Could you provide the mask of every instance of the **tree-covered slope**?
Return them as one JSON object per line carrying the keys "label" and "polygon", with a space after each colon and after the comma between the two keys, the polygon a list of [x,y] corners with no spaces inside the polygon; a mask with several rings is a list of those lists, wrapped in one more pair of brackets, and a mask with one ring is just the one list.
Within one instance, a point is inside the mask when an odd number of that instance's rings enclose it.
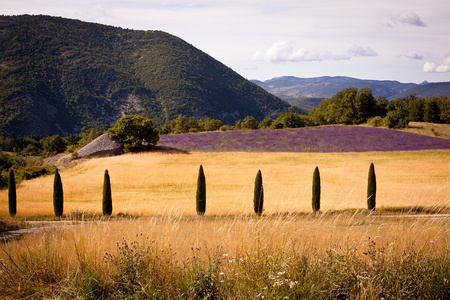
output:
{"label": "tree-covered slope", "polygon": [[268,115],[289,109],[289,105],[239,75],[208,55],[175,36],[159,31],[137,31],[55,17],[27,16],[0,16],[0,137],[39,134],[45,136],[57,133],[65,135],[78,132],[84,128],[105,129],[125,114],[137,113],[153,119],[157,125],[174,118],[179,114],[197,117],[205,116],[220,119],[227,123],[231,123],[248,115],[261,119]]}

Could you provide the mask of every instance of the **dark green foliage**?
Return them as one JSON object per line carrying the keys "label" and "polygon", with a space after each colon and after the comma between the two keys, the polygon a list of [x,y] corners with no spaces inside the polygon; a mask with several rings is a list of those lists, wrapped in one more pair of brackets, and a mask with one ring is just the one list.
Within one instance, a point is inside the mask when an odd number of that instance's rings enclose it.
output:
{"label": "dark green foliage", "polygon": [[123,117],[117,121],[116,125],[109,129],[108,132],[111,138],[117,140],[122,143],[126,151],[137,151],[144,150],[150,147],[155,145],[159,139],[158,131],[154,129],[153,125],[153,121],[145,117],[137,115],[129,115]]}
{"label": "dark green foliage", "polygon": [[199,117],[208,116],[231,125],[236,119],[251,115],[260,120],[274,112],[286,111],[290,106],[244,78],[213,58],[177,37],[161,31],[149,31],[131,30],[55,17],[26,15],[22,16],[0,16],[0,63],[0,137],[15,137],[35,133],[45,136],[56,134],[72,134],[78,128],[82,130],[92,128],[105,131],[110,125],[111,120],[116,120],[122,115],[139,114],[155,120],[156,124],[161,125],[180,114]]}
{"label": "dark green foliage", "polygon": [[309,117],[305,115],[301,115],[291,111],[286,112],[288,113],[281,113],[271,126],[275,129],[290,128],[298,128],[313,125],[310,123],[312,123],[309,119]]}
{"label": "dark green foliage", "polygon": [[199,171],[197,183],[196,204],[196,210],[198,215],[204,215],[206,210],[206,186],[205,177],[202,165],[201,165],[199,169]]}
{"label": "dark green foliage", "polygon": [[10,170],[9,175],[8,194],[9,212],[11,216],[15,216],[17,212],[17,205],[16,200],[17,202],[16,193],[16,186],[15,182],[14,171],[12,170]]}
{"label": "dark green foliage", "polygon": [[60,136],[60,135],[56,134],[55,135],[48,137],[45,138],[41,140],[42,148],[49,153],[61,153],[65,151],[67,144],[65,140]]}
{"label": "dark green foliage", "polygon": [[312,193],[312,207],[313,211],[319,211],[320,209],[321,188],[320,177],[319,168],[316,165],[316,167],[313,174]]}
{"label": "dark green foliage", "polygon": [[7,154],[0,151],[0,189],[8,186],[9,175],[9,170],[13,169],[15,173],[15,177],[18,181],[30,179],[38,177],[42,175],[51,174],[53,173],[55,169],[53,165],[42,166],[39,160],[29,158],[29,159],[24,158],[16,154]]}
{"label": "dark green foliage", "polygon": [[254,197],[253,201],[254,207],[254,212],[258,215],[260,216],[262,214],[264,201],[263,183],[261,171],[259,169],[255,179],[254,192]]}
{"label": "dark green foliage", "polygon": [[61,178],[59,173],[57,169],[54,176],[53,195],[53,203],[55,216],[59,217],[63,215],[63,188]]}
{"label": "dark green foliage", "polygon": [[102,209],[103,215],[108,216],[112,215],[112,199],[111,190],[110,177],[108,171],[109,170],[105,170],[104,177],[103,192]]}
{"label": "dark green foliage", "polygon": [[371,163],[369,171],[368,179],[367,198],[367,204],[368,210],[372,211],[375,210],[376,204],[376,177],[373,163]]}
{"label": "dark green foliage", "polygon": [[193,118],[195,117],[188,117],[184,115],[179,115],[178,117],[164,124],[159,129],[160,134],[169,134],[173,133],[177,134],[181,133],[194,132],[215,131],[220,129],[223,125],[222,121],[205,117],[198,119]]}
{"label": "dark green foliage", "polygon": [[370,118],[379,115],[384,115],[383,111],[386,104],[387,100],[381,98],[379,99],[375,99],[370,88],[364,88],[358,91],[358,89],[352,87],[341,91],[329,99],[325,99],[320,103],[319,107],[310,111],[309,115],[317,125],[334,124],[347,124],[345,125],[360,124],[365,122]]}

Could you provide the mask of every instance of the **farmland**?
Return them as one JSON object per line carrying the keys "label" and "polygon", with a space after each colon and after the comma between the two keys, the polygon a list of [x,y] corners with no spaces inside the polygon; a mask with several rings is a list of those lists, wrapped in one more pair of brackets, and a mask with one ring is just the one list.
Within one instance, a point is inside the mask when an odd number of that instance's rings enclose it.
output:
{"label": "farmland", "polygon": [[217,152],[236,151],[265,152],[357,152],[380,151],[400,151],[446,149],[450,149],[450,140],[383,128],[379,128],[355,126],[329,126],[312,127],[278,130],[252,130],[228,132],[209,132],[194,134],[162,135],[158,144],[165,146],[191,151],[213,151]]}
{"label": "farmland", "polygon": [[[20,183],[17,190],[18,207],[16,219],[25,221],[39,219],[71,222],[80,226],[61,224],[58,228],[48,229],[45,234],[28,235],[0,246],[1,294],[14,298],[117,299],[127,298],[144,299],[326,299],[356,298],[363,299],[388,299],[448,298],[450,288],[449,267],[450,231],[448,217],[431,214],[407,218],[400,210],[410,210],[408,216],[417,211],[448,213],[450,202],[449,170],[450,152],[446,150],[406,151],[374,151],[318,153],[284,152],[280,141],[280,152],[263,151],[247,149],[237,152],[207,149],[189,152],[163,152],[159,151],[85,160],[80,160],[76,166],[61,170],[64,193],[64,218],[52,217],[52,175]],[[199,165],[203,166],[206,179],[206,214],[198,217],[195,210],[195,192]],[[253,182],[258,169],[262,171],[265,197],[262,217],[254,216],[252,204]],[[375,166],[377,181],[377,209],[373,214],[366,211],[367,175],[371,161]],[[111,176],[113,217],[101,217],[102,182],[105,168]],[[315,166],[320,168],[322,187],[321,213],[311,214],[311,185]],[[12,220],[7,214],[7,190],[0,192],[0,211],[2,220]],[[323,138],[322,149],[327,149],[330,138]],[[161,146],[175,147],[162,137]],[[385,145],[400,145],[392,141]],[[254,140],[253,145],[264,145]],[[275,131],[281,137],[284,131]],[[241,132],[250,135],[251,131]]]}

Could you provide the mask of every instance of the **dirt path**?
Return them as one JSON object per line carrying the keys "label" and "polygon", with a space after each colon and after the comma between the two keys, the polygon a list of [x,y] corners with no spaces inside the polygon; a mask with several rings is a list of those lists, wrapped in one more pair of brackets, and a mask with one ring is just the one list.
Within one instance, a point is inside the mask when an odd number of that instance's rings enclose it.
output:
{"label": "dirt path", "polygon": [[26,223],[32,227],[29,228],[0,232],[0,243],[6,243],[12,240],[21,239],[24,235],[35,234],[41,234],[47,231],[67,226],[81,226],[91,222],[89,221],[78,222],[74,221],[27,221]]}

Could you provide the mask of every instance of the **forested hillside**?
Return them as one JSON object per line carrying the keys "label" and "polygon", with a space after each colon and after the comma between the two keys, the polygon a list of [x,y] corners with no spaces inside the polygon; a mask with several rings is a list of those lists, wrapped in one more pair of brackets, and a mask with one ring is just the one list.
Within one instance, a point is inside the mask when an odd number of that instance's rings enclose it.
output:
{"label": "forested hillside", "polygon": [[177,37],[160,31],[137,31],[55,17],[26,15],[22,16],[0,16],[0,137],[13,137],[37,134],[44,136],[55,134],[67,135],[91,128],[101,130],[106,129],[123,115],[137,113],[153,119],[158,126],[180,114],[198,118],[206,116],[231,123],[248,115],[261,119],[274,113],[286,110],[291,106],[245,79],[221,63]]}

